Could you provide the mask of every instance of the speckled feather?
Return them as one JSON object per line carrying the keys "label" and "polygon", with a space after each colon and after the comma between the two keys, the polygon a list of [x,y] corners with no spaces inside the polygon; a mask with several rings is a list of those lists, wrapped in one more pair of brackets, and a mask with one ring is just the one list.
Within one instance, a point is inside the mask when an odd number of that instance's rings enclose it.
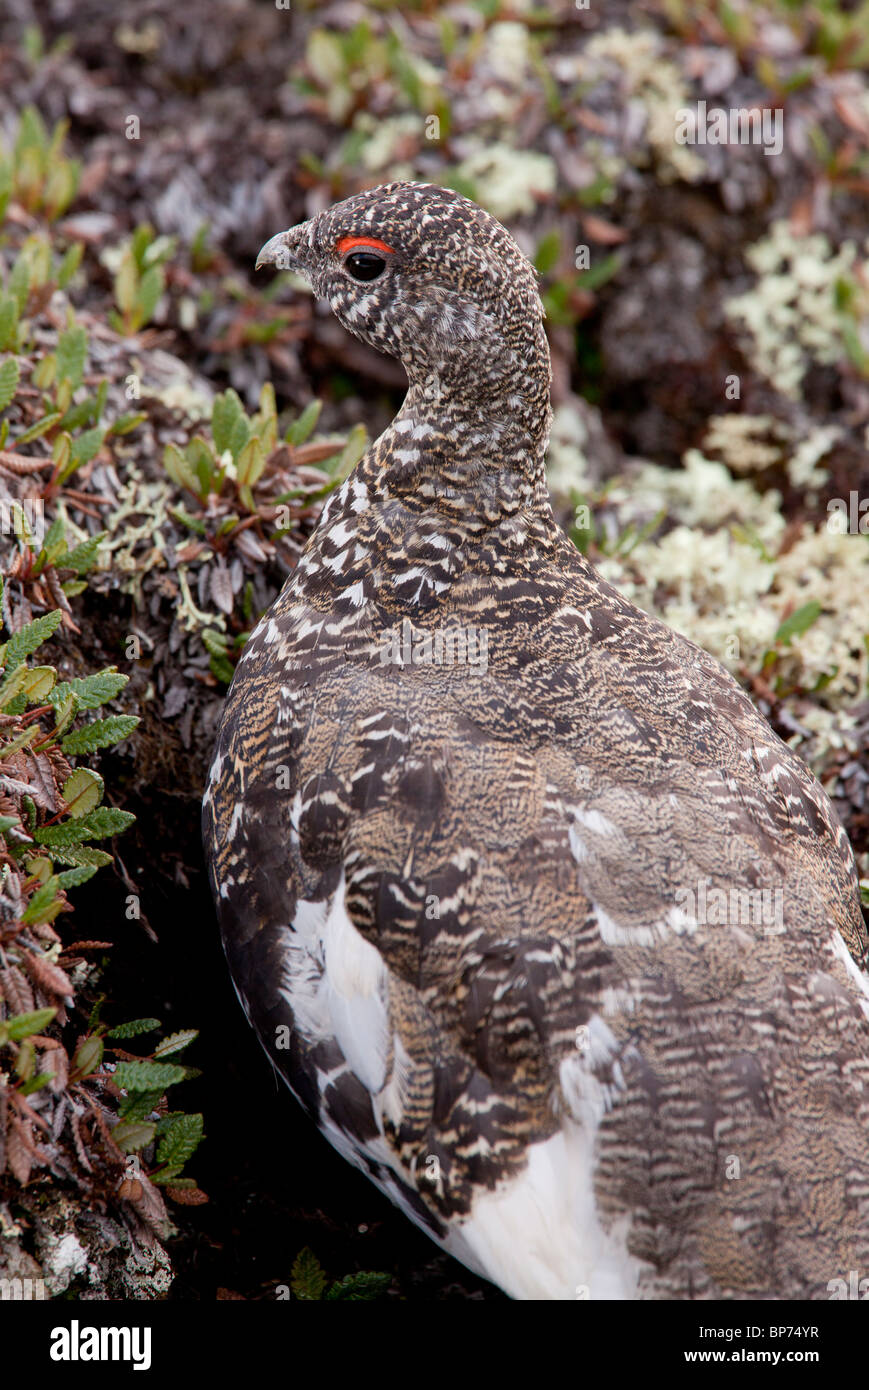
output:
{"label": "speckled feather", "polygon": [[[273,1063],[327,1136],[439,1242],[517,1297],[573,1298],[579,1285],[594,1296],[828,1298],[827,1281],[869,1268],[869,998],[867,946],[850,846],[822,789],[714,659],[622,598],[567,541],[550,512],[543,462],[549,427],[549,359],[534,272],[504,227],[450,190],[400,182],[357,195],[271,241],[263,257],[300,269],[352,333],[404,361],[410,389],[397,417],[330,500],[294,574],[249,640],[229,693],[204,808],[205,841],[227,955],[240,998]],[[699,922],[679,906],[698,885],[780,892],[783,929]],[[487,663],[384,663],[383,635],[402,626],[412,636],[470,629],[487,634]],[[368,236],[392,247],[380,278],[358,284],[336,248],[343,238]]]}

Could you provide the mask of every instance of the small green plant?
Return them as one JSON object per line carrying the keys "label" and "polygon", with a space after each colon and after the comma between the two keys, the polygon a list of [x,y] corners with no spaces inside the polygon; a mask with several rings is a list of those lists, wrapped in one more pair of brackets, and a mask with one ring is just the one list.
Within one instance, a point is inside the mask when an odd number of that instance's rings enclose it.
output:
{"label": "small green plant", "polygon": [[119,1059],[109,1075],[119,1095],[118,1123],[112,1131],[112,1140],[125,1154],[153,1153],[153,1164],[145,1171],[149,1181],[164,1188],[183,1203],[199,1190],[194,1180],[182,1173],[185,1165],[195,1152],[204,1136],[203,1114],[168,1109],[167,1094],[171,1088],[201,1073],[181,1061],[181,1054],[198,1035],[198,1030],[189,1029],[173,1033],[159,1041],[149,1054],[135,1056],[113,1045],[161,1028],[160,1020],[144,1017],[105,1031],[98,1023],[80,1046],[78,1055],[87,1051],[87,1064],[94,1072],[104,1064],[105,1053],[109,1052]]}
{"label": "small green plant", "polygon": [[[781,675],[782,660],[794,640],[804,634],[816,623],[822,612],[822,606],[817,600],[812,600],[792,611],[781,623],[774,636],[773,646],[764,653],[761,669],[761,677],[780,699],[798,689]],[[813,693],[818,693],[831,683],[837,673],[837,667],[820,675],[812,688]]]}
{"label": "small green plant", "polygon": [[[87,880],[102,865],[111,862],[111,856],[90,843],[123,832],[135,819],[130,813],[102,805],[105,789],[101,775],[88,767],[72,768],[68,759],[108,747],[128,737],[140,722],[137,716],[115,715],[75,724],[82,713],[93,711],[118,694],[129,679],[112,667],[83,678],[58,682],[54,665],[28,665],[27,658],[55,633],[65,614],[57,608],[12,634],[0,649],[0,763],[14,789],[16,811],[0,819],[0,835],[4,836],[8,872],[13,864],[19,871],[18,895],[23,926],[47,924],[69,907],[65,890]],[[71,867],[56,873],[58,864]]]}
{"label": "small green plant", "polygon": [[[164,450],[163,465],[172,482],[186,494],[184,507],[171,508],[171,516],[199,538],[186,552],[188,559],[221,560],[235,549],[260,561],[275,551],[294,529],[298,513],[325,498],[346,476],[367,447],[367,434],[361,425],[352,430],[344,443],[309,441],[320,414],[320,401],[312,401],[280,437],[274,392],[270,383],[265,383],[260,394],[258,411],[250,417],[232,388],[214,398],[209,433],[196,433],[183,448],[171,443]],[[215,678],[227,684],[256,615],[253,611],[250,585],[236,598],[224,564],[211,566],[210,594],[220,616],[197,615],[197,629],[209,654],[210,669]],[[234,624],[236,631],[225,631],[226,619]]]}
{"label": "small green plant", "polygon": [[293,1297],[303,1301],[374,1301],[385,1296],[391,1283],[391,1275],[384,1273],[367,1271],[349,1275],[337,1281],[331,1282],[313,1252],[307,1246],[297,1255],[292,1268],[290,1288]]}
{"label": "small green plant", "polygon": [[9,200],[16,202],[28,213],[42,216],[49,221],[54,221],[64,213],[76,195],[81,169],[79,161],[66,158],[61,151],[69,124],[64,121],[58,122],[50,134],[38,110],[28,105],[22,112],[15,141],[10,154],[4,155],[0,149],[0,218],[4,216]]}
{"label": "small green plant", "polygon": [[109,314],[111,325],[121,334],[130,335],[139,331],[152,317],[165,288],[166,280],[164,264],[173,254],[176,242],[172,237],[157,237],[149,224],[141,224],[136,229],[123,250],[114,278],[114,293],[118,311]]}
{"label": "small green plant", "polygon": [[[175,484],[191,493],[203,507],[212,498],[226,497],[250,514],[258,511],[253,491],[279,446],[277,414],[273,387],[267,381],[261,389],[258,412],[249,418],[236,391],[229,389],[214,399],[211,421],[211,440],[197,433],[183,450],[171,443],[164,450],[164,467]],[[366,431],[358,425],[342,447],[318,445],[305,459],[317,462],[327,475],[321,493],[307,494],[308,502],[321,499],[338,485],[362,455],[367,444]],[[320,412],[320,402],[312,402],[286,430],[283,443],[298,449],[313,432]],[[242,520],[235,511],[223,515],[213,534],[217,539],[230,533]],[[205,522],[176,511],[179,520],[202,535],[208,534]],[[279,494],[270,500],[273,506],[302,495],[301,491]]]}

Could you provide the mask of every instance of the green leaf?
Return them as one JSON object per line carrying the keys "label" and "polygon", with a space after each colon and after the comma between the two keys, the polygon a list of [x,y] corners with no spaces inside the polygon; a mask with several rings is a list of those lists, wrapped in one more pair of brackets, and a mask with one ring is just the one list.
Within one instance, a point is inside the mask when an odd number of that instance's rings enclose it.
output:
{"label": "green leaf", "polygon": [[241,454],[247,443],[251,433],[249,422],[243,414],[234,423],[230,437],[229,446],[233,460],[237,463]]}
{"label": "green leaf", "polygon": [[58,609],[34,620],[12,636],[3,649],[0,658],[5,668],[7,675],[53,634],[62,621],[62,610]]}
{"label": "green leaf", "polygon": [[541,275],[546,275],[554,268],[558,261],[561,250],[561,236],[557,230],[553,229],[544,235],[538,244],[534,258],[534,266]]}
{"label": "green leaf", "polygon": [[156,1109],[164,1094],[164,1087],[155,1090],[139,1091],[133,1091],[119,1101],[118,1106],[119,1117],[125,1120],[145,1120]]}
{"label": "green leaf", "polygon": [[64,521],[62,516],[58,515],[45,535],[39,557],[41,571],[45,564],[53,565],[59,557],[66,552],[66,545]]}
{"label": "green leaf", "polygon": [[185,455],[173,442],[164,446],[163,461],[164,468],[169,477],[177,486],[187,489],[199,497],[199,488],[197,476]]}
{"label": "green leaf", "polygon": [[62,259],[57,270],[56,279],[59,288],[64,289],[69,283],[80,265],[84,250],[84,242],[76,242],[67,250]]}
{"label": "green leaf", "polygon": [[39,704],[48,697],[56,681],[56,672],[53,667],[45,666],[38,666],[27,668],[18,667],[14,675],[24,668],[25,674],[22,688],[22,692],[29,704]]}
{"label": "green leaf", "polygon": [[32,1094],[51,1082],[55,1079],[54,1073],[48,1072],[43,1072],[22,1083],[18,1088],[19,1094],[25,1096]]}
{"label": "green leaf", "polygon": [[56,702],[49,698],[54,707],[55,721],[54,737],[58,737],[69,725],[77,712],[77,701],[75,695],[70,693]]}
{"label": "green leaf", "polygon": [[80,467],[95,457],[103,442],[105,431],[103,427],[96,427],[83,433],[72,441],[70,453],[70,460],[62,476],[62,482]]}
{"label": "green leaf", "polygon": [[133,1153],[141,1150],[151,1143],[156,1133],[156,1123],[140,1119],[123,1119],[115,1126],[112,1132],[112,1138],[119,1148],[128,1153]]}
{"label": "green leaf", "polygon": [[196,518],[192,517],[180,508],[169,508],[169,513],[183,525],[197,534],[203,536],[207,536],[207,529],[204,523]]}
{"label": "green leaf", "polygon": [[[63,849],[76,846],[91,838],[100,838],[121,833],[136,819],[133,814],[111,807],[99,807],[80,818],[60,825],[40,827],[34,831],[34,842],[48,846],[54,855],[55,849]],[[75,862],[98,862],[93,860]]]}
{"label": "green leaf", "polygon": [[22,111],[14,148],[14,152],[17,160],[28,149],[32,148],[41,153],[46,149],[48,142],[46,127],[39,111],[32,105],[26,105]]}
{"label": "green leaf", "polygon": [[82,767],[75,770],[65,782],[62,791],[63,797],[67,804],[67,814],[75,819],[85,816],[99,806],[103,796],[104,788],[103,779],[96,773],[87,768]]}
{"label": "green leaf", "polygon": [[15,358],[9,358],[0,365],[0,411],[5,410],[13,400],[18,386],[20,375],[19,364]]}
{"label": "green leaf", "polygon": [[183,1081],[188,1074],[184,1067],[167,1063],[137,1062],[119,1062],[113,1075],[117,1085],[125,1090],[141,1091],[167,1087]]}
{"label": "green leaf", "polygon": [[[97,397],[89,396],[75,404],[70,405],[63,416],[59,426],[59,430],[72,432],[93,424],[97,421],[99,414],[99,405]],[[67,380],[64,391],[71,389]]]}
{"label": "green leaf", "polygon": [[17,301],[11,294],[2,294],[0,298],[0,349],[6,349],[14,347],[17,336],[17,328],[19,317],[19,313]]}
{"label": "green leaf", "polygon": [[108,433],[118,436],[125,435],[132,432],[148,418],[146,414],[141,412],[126,412],[120,416],[109,426]]}
{"label": "green leaf", "polygon": [[176,1032],[163,1039],[155,1049],[153,1055],[155,1059],[161,1058],[181,1050],[196,1038],[199,1030],[189,1029]]}
{"label": "green leaf", "polygon": [[80,575],[88,573],[95,565],[100,545],[107,536],[108,532],[100,532],[77,546],[62,559],[62,568],[70,568]]}
{"label": "green leaf", "polygon": [[15,1015],[7,1019],[0,1026],[0,1037],[5,1034],[4,1040],[20,1041],[27,1037],[40,1034],[47,1025],[55,1016],[57,1012],[57,1008],[44,1008],[32,1012]]}
{"label": "green leaf", "polygon": [[309,1301],[317,1301],[322,1299],[326,1288],[327,1278],[325,1273],[316,1257],[310,1249],[305,1247],[297,1256],[292,1267],[290,1285],[292,1293],[300,1300]]}
{"label": "green leaf", "polygon": [[60,742],[65,754],[79,754],[110,746],[128,737],[140,722],[139,717],[122,715],[96,720],[64,736]]}
{"label": "green leaf", "polygon": [[22,253],[18,258],[9,276],[7,283],[7,288],[17,302],[19,314],[23,314],[26,308],[30,287],[30,266]]}
{"label": "green leaf", "polygon": [[161,1025],[160,1020],[155,1018],[141,1018],[117,1026],[108,1031],[107,1037],[120,1040],[129,1039],[158,1029]]}
{"label": "green leaf", "polygon": [[304,409],[298,418],[288,428],[285,435],[286,442],[292,446],[298,446],[304,443],[314,431],[322,409],[322,401],[314,398]]}
{"label": "green leaf", "polygon": [[82,866],[65,870],[57,875],[59,886],[65,890],[71,887],[75,887],[89,880],[97,872],[97,866]]}
{"label": "green leaf", "polygon": [[251,488],[263,473],[267,459],[260,440],[257,435],[252,435],[239,453],[237,463],[237,479],[239,486]]}
{"label": "green leaf", "polygon": [[338,456],[332,471],[334,476],[340,480],[347,476],[365,452],[368,444],[368,434],[363,424],[357,424],[350,432],[343,448]]}
{"label": "green leaf", "polygon": [[794,637],[801,635],[809,629],[821,614],[822,606],[818,601],[812,600],[799,608],[781,623],[775,635],[774,641],[789,645]]}
{"label": "green leaf", "polygon": [[156,1185],[170,1184],[171,1185],[186,1185],[183,1179],[179,1179],[177,1175],[181,1173],[183,1165],[171,1165],[149,1175],[150,1181]]}
{"label": "green leaf", "polygon": [[15,441],[16,448],[37,438],[48,432],[58,424],[62,417],[62,412],[54,411],[43,417],[22,434]]}
{"label": "green leaf", "polygon": [[84,326],[75,325],[63,331],[58,340],[56,355],[56,377],[58,382],[67,378],[75,391],[82,383],[87,353],[87,336]]}
{"label": "green leaf", "polygon": [[91,710],[116,697],[129,680],[128,676],[117,672],[116,668],[112,667],[83,678],[77,678],[56,686],[49,696],[51,703],[56,707],[70,694],[75,695],[78,710]]}
{"label": "green leaf", "polygon": [[103,1040],[96,1034],[92,1034],[84,1039],[78,1046],[73,1059],[72,1071],[75,1078],[81,1079],[94,1073],[101,1066],[104,1050]]}
{"label": "green leaf", "polygon": [[[39,732],[38,726],[34,725],[21,731],[15,737],[4,742],[0,748],[0,761],[33,742]],[[10,710],[14,703],[10,702]]]}
{"label": "green leaf", "polygon": [[102,838],[123,833],[128,827],[134,823],[136,818],[134,814],[114,807],[99,807],[91,812],[79,822],[95,838]]}
{"label": "green leaf", "polygon": [[91,866],[95,869],[113,863],[111,855],[95,847],[81,844],[76,844],[68,846],[51,847],[51,858],[57,863],[67,864],[75,866]]}
{"label": "green leaf", "polygon": [[230,388],[225,392],[215,397],[212,408],[212,432],[216,449],[219,455],[229,449],[233,431],[240,419],[245,419],[242,403],[236,392]]}
{"label": "green leaf", "polygon": [[150,320],[156,308],[165,285],[165,274],[162,266],[154,265],[145,270],[139,284],[136,301],[138,326],[142,326]]}
{"label": "green leaf", "polygon": [[343,1300],[348,1301],[372,1301],[384,1296],[388,1290],[392,1281],[392,1276],[387,1273],[366,1271],[348,1275],[331,1285],[325,1296],[327,1301]]}
{"label": "green leaf", "polygon": [[157,1162],[181,1167],[193,1154],[203,1138],[204,1118],[201,1113],[175,1115],[160,1122],[159,1129],[161,1135],[157,1152]]}
{"label": "green leaf", "polygon": [[51,911],[58,899],[58,878],[53,875],[48,881],[34,892],[21,918],[22,924],[38,924],[50,921],[52,916],[58,915]]}
{"label": "green leaf", "polygon": [[5,710],[19,697],[23,689],[28,673],[28,669],[24,664],[20,665],[6,677],[0,685],[0,710]]}

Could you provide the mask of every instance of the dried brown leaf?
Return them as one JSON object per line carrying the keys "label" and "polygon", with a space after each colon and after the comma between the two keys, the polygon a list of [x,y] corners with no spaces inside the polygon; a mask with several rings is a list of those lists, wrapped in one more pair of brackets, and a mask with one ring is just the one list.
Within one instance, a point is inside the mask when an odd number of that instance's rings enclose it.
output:
{"label": "dried brown leaf", "polygon": [[177,1188],[167,1185],[165,1189],[167,1196],[173,1201],[182,1205],[201,1205],[209,1202],[209,1196],[199,1188]]}
{"label": "dried brown leaf", "polygon": [[67,997],[72,995],[73,989],[71,982],[65,972],[42,956],[28,950],[22,957],[22,963],[37,985],[44,990],[52,994]]}
{"label": "dried brown leaf", "polygon": [[234,603],[234,596],[229,572],[225,565],[219,562],[211,568],[209,587],[209,591],[213,602],[220,611],[227,615],[232,614]]}
{"label": "dried brown leaf", "polygon": [[6,1165],[8,1169],[21,1185],[25,1185],[29,1180],[33,1165],[33,1147],[31,1127],[28,1120],[22,1120],[18,1115],[13,1115],[7,1133],[7,1142]]}
{"label": "dried brown leaf", "polygon": [[34,996],[29,983],[24,975],[17,966],[11,965],[4,969],[0,970],[0,997],[4,998],[9,1006],[10,1013],[14,1014],[34,1012],[35,1008]]}

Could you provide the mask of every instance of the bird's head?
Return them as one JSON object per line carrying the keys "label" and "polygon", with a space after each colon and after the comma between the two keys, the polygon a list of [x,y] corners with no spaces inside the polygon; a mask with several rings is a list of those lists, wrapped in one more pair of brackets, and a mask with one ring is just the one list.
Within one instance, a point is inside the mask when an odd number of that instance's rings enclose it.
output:
{"label": "bird's head", "polygon": [[490,214],[452,190],[426,184],[393,181],[353,196],[269,240],[259,252],[257,267],[267,263],[302,274],[350,332],[377,349],[402,360],[412,383],[437,373],[440,378],[464,378],[467,388],[507,381],[520,369],[527,372],[542,353],[548,386],[548,359],[542,325],[543,311],[533,268],[505,228]]}

